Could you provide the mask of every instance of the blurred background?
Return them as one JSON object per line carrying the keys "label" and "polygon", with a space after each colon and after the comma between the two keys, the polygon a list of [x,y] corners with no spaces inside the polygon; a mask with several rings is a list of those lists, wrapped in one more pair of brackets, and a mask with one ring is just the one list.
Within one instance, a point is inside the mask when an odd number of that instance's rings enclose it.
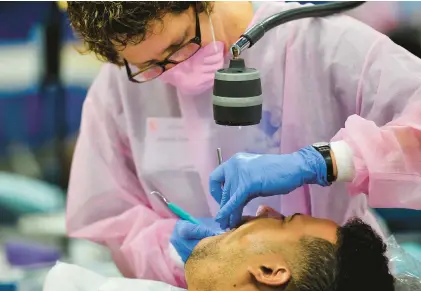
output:
{"label": "blurred background", "polygon": [[[93,55],[79,53],[83,46],[74,37],[65,14],[56,2],[16,2],[0,1],[0,286],[0,290],[40,291],[46,271],[58,260],[70,262],[93,269],[105,275],[118,275],[107,251],[101,247],[84,241],[66,239],[64,215],[66,192],[72,155],[80,123],[82,106],[88,87],[102,65]],[[394,41],[421,58],[421,2],[369,2],[350,14],[391,37]],[[376,212],[402,245],[415,256],[421,258],[421,213],[417,211],[383,209]],[[12,282],[19,282],[18,287]]]}

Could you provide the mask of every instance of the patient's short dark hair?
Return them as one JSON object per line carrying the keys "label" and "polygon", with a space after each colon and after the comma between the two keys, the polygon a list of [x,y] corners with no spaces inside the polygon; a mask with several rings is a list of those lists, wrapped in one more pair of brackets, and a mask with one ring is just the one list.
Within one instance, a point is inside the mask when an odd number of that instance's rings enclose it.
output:
{"label": "patient's short dark hair", "polygon": [[303,267],[294,283],[294,289],[298,291],[371,291],[375,290],[388,291],[394,291],[394,278],[390,271],[386,254],[386,246],[382,239],[370,226],[359,219],[354,218],[338,229],[337,236],[337,242],[335,245],[325,240],[313,238],[307,238],[302,242],[303,258]]}

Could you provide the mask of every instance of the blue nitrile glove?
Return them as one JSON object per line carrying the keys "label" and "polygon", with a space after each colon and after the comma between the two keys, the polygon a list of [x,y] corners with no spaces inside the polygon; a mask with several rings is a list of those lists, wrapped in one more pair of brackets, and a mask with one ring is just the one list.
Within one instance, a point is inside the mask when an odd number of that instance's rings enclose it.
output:
{"label": "blue nitrile glove", "polygon": [[[233,228],[240,222],[243,209],[248,202],[257,197],[264,197],[282,194],[287,194],[297,188],[305,184],[318,184],[322,186],[330,185],[327,181],[327,169],[325,161],[321,154],[311,146],[309,146],[291,154],[278,155],[270,154],[263,155],[242,153],[238,153],[215,169],[210,176],[210,193],[220,205],[220,209],[216,217],[216,221],[220,223],[222,229]],[[221,188],[221,183],[224,183],[223,190]]]}
{"label": "blue nitrile glove", "polygon": [[177,251],[184,263],[185,263],[191,254],[196,245],[203,239],[211,236],[215,236],[223,233],[224,232],[220,227],[219,223],[217,223],[214,219],[208,218],[197,219],[201,222],[200,226],[184,220],[179,220],[176,224],[170,239],[171,243]]}

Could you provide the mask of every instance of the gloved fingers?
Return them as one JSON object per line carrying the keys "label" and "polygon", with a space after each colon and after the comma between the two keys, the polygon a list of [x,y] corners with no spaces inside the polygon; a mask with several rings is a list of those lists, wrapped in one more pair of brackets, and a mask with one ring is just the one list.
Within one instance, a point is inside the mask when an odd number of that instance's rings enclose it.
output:
{"label": "gloved fingers", "polygon": [[217,235],[223,232],[218,232],[207,227],[203,225],[199,225],[186,221],[178,221],[177,224],[178,229],[180,237],[181,237],[186,240],[200,240],[204,238]]}
{"label": "gloved fingers", "polygon": [[212,181],[210,181],[209,184],[209,191],[211,195],[218,204],[220,204],[223,196],[223,191],[222,184],[218,182]]}
{"label": "gloved fingers", "polygon": [[218,204],[220,204],[222,197],[222,185],[224,184],[225,180],[225,175],[224,164],[223,164],[214,169],[210,175],[209,182],[209,190],[212,196]]}
{"label": "gloved fingers", "polygon": [[[220,209],[224,206],[229,199],[230,198],[229,193],[229,188],[225,186],[223,191],[222,198],[220,205]],[[230,217],[228,216],[221,218],[218,220],[217,220],[220,225],[221,228],[223,229],[227,229],[229,225],[229,221]]]}
{"label": "gloved fingers", "polygon": [[[251,198],[250,197],[246,197],[245,201],[241,200],[241,205],[235,204],[237,205],[236,209],[233,209],[229,219],[229,223],[228,227],[231,229],[238,226],[241,223],[243,210],[245,205],[247,205],[247,204]],[[234,195],[235,197],[235,193],[238,191],[239,187],[239,183],[243,184],[244,186],[244,181],[240,183],[239,179],[237,178],[232,186],[231,191]]]}
{"label": "gloved fingers", "polygon": [[222,198],[220,202],[220,208],[222,208],[230,199],[231,194],[235,192],[238,187],[238,180],[237,173],[232,173],[229,171],[227,171],[226,178],[226,182],[224,186],[222,194]]}
{"label": "gloved fingers", "polygon": [[222,192],[222,197],[220,202],[219,203],[221,209],[225,204],[226,204],[230,197],[230,193],[229,195],[231,189],[230,185],[227,183],[228,184],[224,185]]}
{"label": "gloved fingers", "polygon": [[242,215],[244,208],[254,197],[250,196],[247,196],[247,198],[244,203],[235,209],[232,214],[229,220],[230,223],[228,227],[229,228],[231,229],[236,227],[241,223],[248,220],[243,216]]}
{"label": "gloved fingers", "polygon": [[240,210],[242,211],[243,204],[244,206],[246,202],[248,198],[248,197],[243,189],[243,187],[239,187],[233,195],[234,196],[230,197],[228,202],[222,207],[220,209],[215,219],[219,222],[223,219],[231,215],[231,213],[237,209],[237,208],[241,208]]}
{"label": "gloved fingers", "polygon": [[[237,176],[231,175],[227,176],[230,178],[226,179],[227,183],[225,184],[220,205],[220,209],[222,209],[231,198],[231,194],[236,192],[235,191],[237,190],[238,186],[238,180]],[[218,221],[220,224],[222,229],[227,229],[230,225],[230,215],[226,215],[228,216],[223,217]]]}
{"label": "gloved fingers", "polygon": [[235,228],[236,227],[241,223],[242,219],[242,214],[244,206],[245,205],[243,205],[234,210],[230,217],[229,221],[230,223],[228,227],[231,229]]}

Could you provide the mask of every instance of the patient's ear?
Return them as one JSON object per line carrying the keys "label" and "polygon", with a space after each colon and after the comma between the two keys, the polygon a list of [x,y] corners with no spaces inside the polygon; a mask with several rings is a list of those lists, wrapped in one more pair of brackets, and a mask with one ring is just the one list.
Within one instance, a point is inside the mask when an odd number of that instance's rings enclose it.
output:
{"label": "patient's ear", "polygon": [[248,270],[250,274],[254,277],[256,281],[262,284],[275,287],[276,286],[282,286],[287,284],[291,278],[291,274],[289,268],[285,264],[273,263],[264,264],[253,266],[249,266]]}

